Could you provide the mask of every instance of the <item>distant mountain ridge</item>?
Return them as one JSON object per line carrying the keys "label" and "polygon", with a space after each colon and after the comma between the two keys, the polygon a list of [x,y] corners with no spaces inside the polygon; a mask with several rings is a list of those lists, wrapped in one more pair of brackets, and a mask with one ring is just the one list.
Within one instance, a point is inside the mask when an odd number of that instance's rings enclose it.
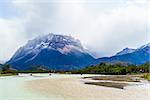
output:
{"label": "distant mountain ridge", "polygon": [[126,54],[131,53],[135,51],[135,49],[127,48],[124,49],[116,54],[115,56],[123,55]]}
{"label": "distant mountain ridge", "polygon": [[117,61],[125,62],[130,64],[139,65],[150,61],[150,43],[147,44],[142,46],[136,49],[126,49],[126,48],[121,51],[115,55],[111,57],[104,57],[100,58],[95,61],[95,64],[103,62],[119,62]]}

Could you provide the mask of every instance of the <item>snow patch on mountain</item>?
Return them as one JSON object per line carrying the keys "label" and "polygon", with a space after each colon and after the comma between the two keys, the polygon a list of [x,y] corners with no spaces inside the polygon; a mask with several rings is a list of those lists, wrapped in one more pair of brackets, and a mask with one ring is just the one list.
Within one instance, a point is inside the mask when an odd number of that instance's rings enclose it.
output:
{"label": "snow patch on mountain", "polygon": [[145,45],[144,45],[137,49],[142,49],[148,47],[150,48],[150,43],[149,43]]}
{"label": "snow patch on mountain", "polygon": [[136,50],[131,48],[130,48],[126,48],[116,54],[115,56],[124,55],[125,54],[132,53]]}
{"label": "snow patch on mountain", "polygon": [[19,49],[14,55],[12,58],[13,59],[15,59],[15,61],[20,59],[25,56],[31,53],[34,55],[31,59],[34,59],[38,54],[41,50],[46,49],[59,51],[60,53],[65,54],[67,55],[68,53],[77,51],[82,52],[86,52],[86,51],[83,47],[79,40],[72,38],[74,37],[63,35],[59,35],[51,33],[47,34],[49,35],[40,36],[32,40],[29,40],[26,45],[20,48]]}
{"label": "snow patch on mountain", "polygon": [[141,51],[141,50],[146,52],[149,53],[150,53],[150,43],[147,44],[142,46],[136,49],[136,51]]}

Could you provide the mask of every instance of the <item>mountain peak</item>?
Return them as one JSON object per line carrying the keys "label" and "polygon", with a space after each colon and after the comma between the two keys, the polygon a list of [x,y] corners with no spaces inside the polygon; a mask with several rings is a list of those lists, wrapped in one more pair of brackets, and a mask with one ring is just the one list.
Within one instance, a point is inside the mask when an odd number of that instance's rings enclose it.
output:
{"label": "mountain peak", "polygon": [[137,49],[143,49],[147,47],[150,48],[150,43],[145,44],[147,45],[143,45]]}
{"label": "mountain peak", "polygon": [[124,62],[135,65],[139,65],[150,61],[150,43],[147,44],[142,46],[136,49],[128,48],[126,48],[119,52],[115,55],[111,57],[107,57],[99,58],[96,63],[99,62],[114,62],[118,61],[117,62],[119,61]]}
{"label": "mountain peak", "polygon": [[150,53],[150,43],[147,44],[142,46],[136,49],[136,51],[144,51]]}
{"label": "mountain peak", "polygon": [[31,40],[28,41],[26,45],[17,50],[17,51],[13,56],[8,63],[9,63],[15,66],[25,66],[26,69],[28,69],[27,67],[35,65],[40,65],[47,66],[52,68],[61,69],[60,67],[66,66],[64,67],[67,67],[63,69],[72,69],[72,68],[77,66],[82,67],[80,66],[86,65],[95,59],[89,54],[87,52],[83,47],[79,40],[72,37],[73,36],[62,35],[50,33],[49,34],[42,36],[36,37],[35,39]]}
{"label": "mountain peak", "polygon": [[131,53],[135,51],[135,49],[130,48],[126,48],[116,54],[115,56],[123,55],[126,54]]}
{"label": "mountain peak", "polygon": [[114,56],[124,55],[125,54],[132,53],[136,51],[142,51],[140,50],[145,51],[149,53],[150,53],[150,43],[145,44],[147,45],[142,45],[142,46],[136,49],[129,48],[125,48],[121,51],[115,54],[117,55]]}
{"label": "mountain peak", "polygon": [[34,46],[38,44],[38,45],[51,47],[56,49],[57,48],[62,48],[66,45],[71,45],[76,46],[82,48],[82,46],[79,40],[73,38],[72,36],[62,35],[50,33],[48,35],[40,36],[36,38],[33,40],[29,40],[27,44],[29,46]]}
{"label": "mountain peak", "polygon": [[74,50],[75,51],[86,52],[86,51],[83,47],[81,43],[78,39],[73,38],[72,36],[62,35],[51,33],[49,33],[49,34],[41,36],[39,36],[32,40],[29,40],[26,45],[22,47],[16,52],[12,58],[12,59],[17,58],[18,58],[18,56],[26,55],[23,53],[29,54],[27,53],[31,53],[31,52],[35,54],[35,55],[39,53],[41,50],[46,49],[59,51],[61,53],[66,54]]}

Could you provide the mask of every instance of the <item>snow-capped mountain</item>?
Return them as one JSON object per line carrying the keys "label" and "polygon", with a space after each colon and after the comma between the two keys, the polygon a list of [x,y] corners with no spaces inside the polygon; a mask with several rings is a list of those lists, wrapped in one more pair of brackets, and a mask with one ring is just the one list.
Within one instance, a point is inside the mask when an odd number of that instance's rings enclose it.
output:
{"label": "snow-capped mountain", "polygon": [[18,49],[11,59],[6,63],[8,63],[15,67],[17,69],[24,69],[22,70],[30,69],[31,66],[36,66],[38,65],[45,66],[50,69],[65,69],[63,70],[77,69],[80,67],[86,66],[87,65],[94,60],[94,58],[86,52],[86,51],[81,44],[79,40],[72,38],[74,37],[63,35],[59,35],[51,33],[50,34],[42,36],[40,36],[32,40],[29,40],[27,44],[24,46]]}
{"label": "snow-capped mountain", "polygon": [[54,50],[58,51],[63,54],[66,54],[74,50],[79,50],[77,51],[85,52],[85,51],[82,46],[79,40],[77,40],[70,36],[58,35],[52,34],[54,33],[49,33],[49,34],[44,36],[40,36],[32,40],[29,40],[27,44],[19,49],[14,55],[14,56],[11,58],[16,60],[20,59],[20,57],[24,56],[30,53],[34,53],[32,54],[36,55],[32,57],[34,58],[41,50],[45,49]]}
{"label": "snow-capped mountain", "polygon": [[135,49],[130,48],[126,48],[116,54],[115,56],[123,55],[126,54],[131,53],[135,51]]}
{"label": "snow-capped mountain", "polygon": [[142,46],[136,49],[136,51],[144,51],[148,53],[150,53],[150,43],[147,44]]}
{"label": "snow-capped mountain", "polygon": [[117,56],[131,53],[142,50],[143,52],[143,50],[148,53],[150,53],[150,43],[147,44],[142,46],[136,49],[128,48],[126,48],[121,51],[115,54],[117,55],[114,56]]}
{"label": "snow-capped mountain", "polygon": [[124,49],[120,52],[118,53],[114,56],[110,57],[106,57],[100,58],[96,60],[96,63],[105,62],[119,62],[117,61],[125,62],[130,64],[139,65],[150,61],[150,43],[147,44],[142,46],[136,49]]}

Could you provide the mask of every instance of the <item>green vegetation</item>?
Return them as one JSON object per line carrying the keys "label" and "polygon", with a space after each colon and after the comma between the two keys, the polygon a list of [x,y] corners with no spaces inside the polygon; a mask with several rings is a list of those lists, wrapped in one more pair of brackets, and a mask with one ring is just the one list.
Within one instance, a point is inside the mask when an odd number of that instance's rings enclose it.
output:
{"label": "green vegetation", "polygon": [[0,72],[0,76],[7,76],[18,75],[16,74],[10,73],[2,74]]}
{"label": "green vegetation", "polygon": [[[120,64],[114,64],[114,65],[107,63],[101,63],[97,65],[90,66],[79,70],[65,71],[58,71],[46,69],[46,67],[40,66],[35,66],[33,67],[29,70],[24,70],[18,71],[14,69],[9,65],[6,64],[1,66],[0,73],[0,75],[15,75],[19,73],[50,73],[48,72],[52,73],[56,73],[71,74],[97,74],[114,75],[121,75],[136,74],[149,73],[150,63],[150,62],[148,62],[144,64],[139,66],[132,65],[124,66]],[[148,79],[149,79],[148,75],[144,75],[143,78]]]}
{"label": "green vegetation", "polygon": [[1,68],[0,72],[0,76],[4,76],[17,75],[17,71],[11,68],[11,66],[6,64],[7,65],[3,65]]}
{"label": "green vegetation", "polygon": [[100,86],[111,87],[115,88],[124,89],[124,87],[128,85],[127,83],[121,83],[107,82],[86,82],[85,84],[95,85]]}
{"label": "green vegetation", "polygon": [[[85,84],[88,84],[101,86],[112,87],[122,89],[127,85],[129,85],[129,84],[125,82],[140,82],[141,78],[143,78],[150,81],[150,75],[149,70],[150,66],[150,62],[143,64],[139,66],[130,65],[126,66],[121,65],[117,64],[113,65],[105,63],[102,63],[95,66],[91,66],[86,68],[75,71],[72,73],[78,73],[82,74],[86,73],[91,74],[105,74],[108,76],[99,76],[87,77],[83,77],[85,78],[89,78],[93,80],[98,80],[99,82],[85,82]],[[106,82],[108,81],[113,81],[111,82]],[[102,81],[107,81],[105,82],[101,82]]]}
{"label": "green vegetation", "polygon": [[93,66],[90,66],[79,70],[73,71],[72,72],[72,73],[85,74],[85,73],[88,74],[99,74],[114,75],[120,75],[133,74],[148,73],[149,73],[150,62],[144,64],[139,66],[132,65],[124,66],[120,64],[116,64],[114,65],[105,63],[101,63],[97,65]]}
{"label": "green vegetation", "polygon": [[142,75],[141,78],[143,78],[149,81],[150,81],[150,73],[146,73]]}
{"label": "green vegetation", "polygon": [[29,70],[24,70],[20,71],[13,69],[12,68],[10,65],[6,64],[2,66],[0,72],[0,76],[5,76],[18,75],[18,73],[47,73],[51,72],[52,73],[56,71],[45,69],[44,67],[40,66],[35,66],[31,68],[33,69]]}
{"label": "green vegetation", "polygon": [[52,70],[50,70],[42,66],[33,66],[33,68],[32,66],[30,70],[25,70],[17,71],[17,73],[50,73],[48,72],[52,73],[56,71]]}

